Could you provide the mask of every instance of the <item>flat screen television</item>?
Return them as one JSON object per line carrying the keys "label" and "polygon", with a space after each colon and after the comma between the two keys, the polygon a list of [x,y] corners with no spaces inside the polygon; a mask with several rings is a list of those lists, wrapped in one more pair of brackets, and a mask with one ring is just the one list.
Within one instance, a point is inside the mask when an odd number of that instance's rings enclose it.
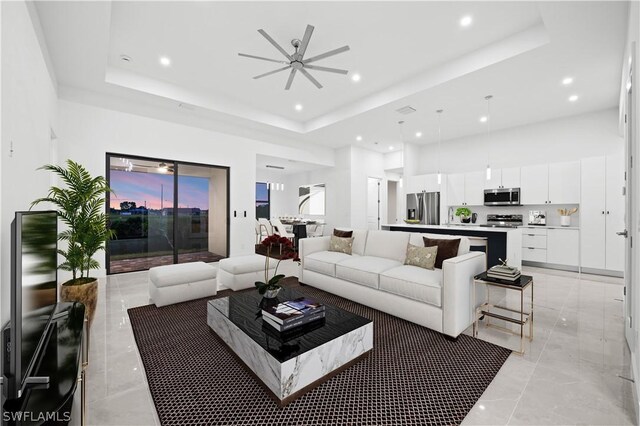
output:
{"label": "flat screen television", "polygon": [[11,399],[20,397],[25,387],[27,379],[38,367],[40,348],[47,343],[49,326],[57,301],[57,213],[52,211],[33,212],[16,212],[11,230],[12,238],[11,301],[11,319],[4,335],[4,349],[5,353],[4,374],[8,384],[5,388],[6,397]]}

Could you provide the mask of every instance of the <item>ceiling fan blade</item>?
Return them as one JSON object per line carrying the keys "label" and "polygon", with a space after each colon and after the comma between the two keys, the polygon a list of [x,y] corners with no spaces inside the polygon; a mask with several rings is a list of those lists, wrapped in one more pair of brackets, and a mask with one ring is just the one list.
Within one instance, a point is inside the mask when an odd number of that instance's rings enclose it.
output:
{"label": "ceiling fan blade", "polygon": [[258,32],[262,35],[288,59],[293,62],[293,60],[292,56],[287,53],[277,42],[266,33],[263,29],[259,29]]}
{"label": "ceiling fan blade", "polygon": [[325,67],[313,65],[304,65],[304,67],[310,69],[320,71],[330,72],[334,73],[343,74],[348,74],[348,71],[346,70]]}
{"label": "ceiling fan blade", "polygon": [[277,63],[288,64],[289,62],[273,59],[252,55],[240,53],[238,53],[239,56],[256,59],[273,62]]}
{"label": "ceiling fan blade", "polygon": [[309,63],[322,59],[350,50],[349,45],[336,49],[330,51],[313,57],[306,60],[304,60],[304,64]]}
{"label": "ceiling fan blade", "polygon": [[253,77],[253,79],[257,79],[271,75],[288,69],[290,68],[290,66],[286,66],[263,74]]}
{"label": "ceiling fan blade", "polygon": [[303,58],[309,43],[311,37],[314,30],[314,27],[308,24],[300,46],[298,50],[298,54],[300,59],[302,59]]}
{"label": "ceiling fan blade", "polygon": [[310,74],[303,68],[300,69],[300,70],[302,74],[310,80],[317,88],[321,89],[323,86]]}
{"label": "ceiling fan blade", "polygon": [[295,75],[297,70],[294,68],[292,68],[291,72],[287,81],[285,88],[285,90],[289,90],[291,86]]}

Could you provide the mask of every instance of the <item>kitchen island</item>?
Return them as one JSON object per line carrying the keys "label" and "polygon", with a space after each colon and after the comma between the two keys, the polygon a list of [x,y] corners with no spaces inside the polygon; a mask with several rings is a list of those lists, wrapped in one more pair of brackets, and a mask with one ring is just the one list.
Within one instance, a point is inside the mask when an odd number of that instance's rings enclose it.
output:
{"label": "kitchen island", "polygon": [[[437,225],[411,224],[384,224],[380,227],[385,230],[404,232],[412,232],[436,234],[455,235],[470,237],[477,237],[486,239],[487,266],[490,267],[501,263],[499,259],[508,259],[508,264],[520,269],[522,266],[522,230],[519,228],[485,227],[470,225],[451,224]],[[481,247],[472,247],[472,250],[481,250]]]}

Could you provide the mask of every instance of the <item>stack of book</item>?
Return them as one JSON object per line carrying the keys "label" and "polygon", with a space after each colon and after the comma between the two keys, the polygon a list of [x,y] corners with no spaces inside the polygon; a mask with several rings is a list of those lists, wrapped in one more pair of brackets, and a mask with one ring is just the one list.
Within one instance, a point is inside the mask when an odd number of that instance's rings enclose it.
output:
{"label": "stack of book", "polygon": [[262,310],[262,315],[264,322],[277,330],[281,332],[293,329],[312,322],[325,318],[325,306],[314,300],[305,297],[301,297],[294,300],[282,302],[277,305],[267,307]]}
{"label": "stack of book", "polygon": [[519,279],[522,273],[516,268],[505,265],[497,265],[490,268],[487,272],[487,277],[497,279],[513,282]]}

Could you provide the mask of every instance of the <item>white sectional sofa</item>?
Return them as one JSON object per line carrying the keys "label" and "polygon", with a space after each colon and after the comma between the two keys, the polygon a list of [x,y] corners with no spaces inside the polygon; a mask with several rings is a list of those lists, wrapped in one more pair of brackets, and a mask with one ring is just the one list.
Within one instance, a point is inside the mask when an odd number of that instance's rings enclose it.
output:
{"label": "white sectional sofa", "polygon": [[[354,230],[353,255],[329,251],[330,237],[300,239],[300,282],[326,291],[421,325],[455,338],[473,322],[473,291],[483,291],[483,287],[474,288],[473,277],[485,269],[485,252],[469,252],[469,241],[466,237],[390,231],[374,231]],[[444,260],[442,269],[429,270],[404,264],[408,243],[423,246],[423,236],[439,239],[461,238],[457,257]],[[478,302],[484,301],[484,293],[475,295]]]}

